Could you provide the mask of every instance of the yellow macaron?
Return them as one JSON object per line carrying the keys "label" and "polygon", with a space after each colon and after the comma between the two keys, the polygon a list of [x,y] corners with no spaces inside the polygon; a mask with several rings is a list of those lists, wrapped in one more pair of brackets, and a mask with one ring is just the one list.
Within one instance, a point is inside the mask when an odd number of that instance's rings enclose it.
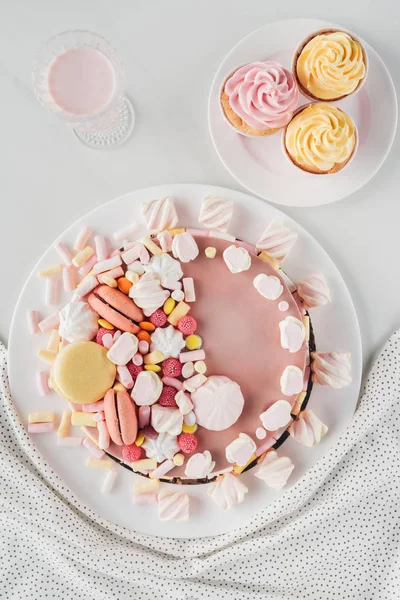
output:
{"label": "yellow macaron", "polygon": [[68,345],[59,352],[53,365],[51,373],[51,380],[53,387],[61,396],[70,401],[79,404],[87,404],[95,402],[103,398],[107,390],[112,387],[116,374],[116,367],[107,357],[107,349],[97,343],[86,341],[79,341]]}

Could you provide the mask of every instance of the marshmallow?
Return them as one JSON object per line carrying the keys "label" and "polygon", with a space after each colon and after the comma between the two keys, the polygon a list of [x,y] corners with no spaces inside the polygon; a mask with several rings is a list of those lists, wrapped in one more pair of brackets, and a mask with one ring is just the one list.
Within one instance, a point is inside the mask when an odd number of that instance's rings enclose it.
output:
{"label": "marshmallow", "polygon": [[110,349],[107,354],[107,358],[113,363],[120,366],[125,365],[130,361],[137,352],[139,343],[138,339],[135,335],[128,332],[124,332],[114,343]]}

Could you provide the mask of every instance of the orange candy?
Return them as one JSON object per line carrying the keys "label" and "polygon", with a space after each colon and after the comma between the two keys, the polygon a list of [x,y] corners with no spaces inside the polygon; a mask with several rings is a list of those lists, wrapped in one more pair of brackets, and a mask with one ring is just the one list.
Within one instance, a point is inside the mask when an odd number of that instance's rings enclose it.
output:
{"label": "orange candy", "polygon": [[145,321],[143,321],[139,323],[139,327],[143,330],[150,332],[153,332],[155,329],[155,324],[154,326],[151,322]]}
{"label": "orange candy", "polygon": [[149,343],[149,345],[151,341],[150,334],[146,331],[142,329],[138,332],[137,337],[139,340],[140,341],[145,341]]}
{"label": "orange candy", "polygon": [[129,291],[132,286],[132,283],[125,277],[121,277],[117,280],[117,284],[120,291],[128,295]]}

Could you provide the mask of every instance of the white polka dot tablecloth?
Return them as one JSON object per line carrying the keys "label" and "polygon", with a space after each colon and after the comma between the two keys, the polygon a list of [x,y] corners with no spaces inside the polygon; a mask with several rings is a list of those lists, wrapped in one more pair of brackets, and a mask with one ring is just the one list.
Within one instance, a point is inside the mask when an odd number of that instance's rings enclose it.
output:
{"label": "white polka dot tablecloth", "polygon": [[400,598],[400,359],[400,332],[396,332],[390,339],[373,367],[353,421],[334,448],[293,487],[282,497],[259,514],[247,525],[221,537],[192,540],[176,540],[157,538],[134,533],[101,520],[78,500],[39,455],[16,414],[8,391],[6,350],[0,346],[2,382],[0,413],[0,490],[1,512],[0,561],[0,599],[58,600],[161,599],[219,599],[396,600]]}

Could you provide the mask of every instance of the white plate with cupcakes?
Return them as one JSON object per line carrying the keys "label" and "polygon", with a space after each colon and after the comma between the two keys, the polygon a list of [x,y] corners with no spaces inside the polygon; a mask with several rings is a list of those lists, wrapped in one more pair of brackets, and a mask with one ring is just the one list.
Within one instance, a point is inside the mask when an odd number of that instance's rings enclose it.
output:
{"label": "white plate with cupcakes", "polygon": [[326,453],[352,418],[358,396],[361,373],[361,346],[357,317],[346,285],[328,255],[306,231],[269,204],[243,193],[211,186],[187,184],[159,186],[133,192],[95,209],[66,230],[44,254],[29,277],[17,303],[10,333],[9,368],[11,390],[17,411],[33,443],[62,480],[61,494],[66,484],[87,507],[109,521],[146,534],[185,538],[217,535],[239,527],[292,486]]}
{"label": "white plate with cupcakes", "polygon": [[208,111],[210,133],[217,153],[229,172],[248,190],[274,203],[291,206],[315,206],[329,203],[346,197],[366,184],[380,168],[391,148],[397,125],[397,99],[392,79],[382,60],[372,47],[353,32],[328,22],[314,19],[292,19],[269,24],[245,37],[231,50],[218,69],[211,87]]}

